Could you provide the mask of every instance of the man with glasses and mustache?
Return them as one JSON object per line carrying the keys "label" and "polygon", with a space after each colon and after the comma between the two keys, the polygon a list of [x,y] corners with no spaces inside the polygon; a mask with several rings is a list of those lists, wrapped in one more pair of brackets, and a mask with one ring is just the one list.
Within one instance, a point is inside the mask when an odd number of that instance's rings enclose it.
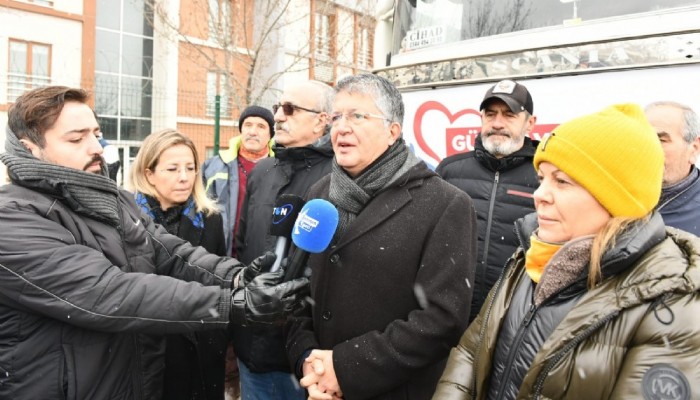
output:
{"label": "man with glasses and mustache", "polygon": [[[223,223],[224,237],[227,255],[237,257],[234,242],[235,233],[238,228],[239,217],[245,195],[248,175],[260,160],[273,155],[272,149],[274,132],[274,118],[269,109],[255,105],[250,105],[244,109],[239,118],[238,128],[241,134],[230,139],[228,148],[221,150],[219,154],[207,160],[202,167],[202,176],[207,194],[210,198],[215,199],[219,206]],[[240,388],[238,366],[233,347],[229,342],[226,357],[226,393],[237,399]]]}
{"label": "man with glasses and mustache", "polygon": [[[330,172],[333,150],[328,134],[333,93],[332,87],[317,81],[305,81],[285,87],[279,102],[273,106],[275,125],[274,157],[261,160],[249,175],[245,198],[241,212],[236,241],[237,253],[242,261],[256,258],[256,253],[275,249],[275,238],[269,234],[273,206],[277,197],[283,194],[294,194],[305,198],[308,188]],[[305,391],[297,384],[287,360],[282,326],[254,327],[233,330],[233,345],[239,360],[242,400],[288,399],[306,399]]]}
{"label": "man with glasses and mustache", "polygon": [[513,253],[518,245],[513,225],[516,220],[534,211],[533,193],[539,184],[532,162],[538,142],[528,138],[537,120],[533,113],[533,100],[526,86],[510,80],[503,80],[488,89],[480,106],[482,125],[481,133],[476,139],[473,151],[447,157],[438,165],[436,172],[447,181],[467,193],[474,201],[477,214],[478,244],[478,254],[470,321],[477,316],[491,288],[499,278],[507,260]]}
{"label": "man with glasses and mustache", "polygon": [[[138,208],[131,193],[122,190],[108,177],[98,137],[101,131],[84,90],[51,85],[30,91],[19,97],[9,109],[5,150],[0,159],[6,166],[12,183],[0,187],[0,388],[0,399],[66,398],[71,399],[163,399],[165,335],[224,329],[230,324],[282,323],[288,314],[294,312],[308,293],[308,282],[305,278],[283,283],[284,273],[261,273],[274,263],[274,254],[263,255],[247,267],[235,259],[216,256],[170,233]],[[179,174],[176,168],[166,174]]]}

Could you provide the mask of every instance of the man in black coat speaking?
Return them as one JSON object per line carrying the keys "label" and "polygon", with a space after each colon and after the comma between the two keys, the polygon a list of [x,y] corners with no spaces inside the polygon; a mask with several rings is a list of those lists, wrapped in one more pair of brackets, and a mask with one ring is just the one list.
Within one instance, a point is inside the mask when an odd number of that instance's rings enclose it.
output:
{"label": "man in black coat speaking", "polygon": [[339,211],[338,227],[327,251],[310,255],[312,308],[309,314],[290,319],[287,341],[288,356],[311,399],[327,398],[331,395],[348,399],[429,399],[433,393],[451,348],[456,344],[467,326],[476,252],[476,221],[471,198],[442,180],[411,152],[401,137],[404,109],[401,93],[385,79],[369,73],[345,78],[338,82],[331,117],[331,140],[335,154],[331,173],[312,186],[308,197],[328,199]]}

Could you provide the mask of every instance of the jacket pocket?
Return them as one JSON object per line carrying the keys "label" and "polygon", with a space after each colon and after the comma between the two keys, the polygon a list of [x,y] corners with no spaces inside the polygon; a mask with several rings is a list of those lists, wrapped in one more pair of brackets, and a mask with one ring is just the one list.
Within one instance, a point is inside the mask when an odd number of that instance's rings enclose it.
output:
{"label": "jacket pocket", "polygon": [[62,380],[61,385],[63,392],[64,399],[76,399],[75,364],[75,358],[72,350],[72,346],[66,345],[62,345],[62,350],[63,362],[59,364],[60,371],[58,375]]}

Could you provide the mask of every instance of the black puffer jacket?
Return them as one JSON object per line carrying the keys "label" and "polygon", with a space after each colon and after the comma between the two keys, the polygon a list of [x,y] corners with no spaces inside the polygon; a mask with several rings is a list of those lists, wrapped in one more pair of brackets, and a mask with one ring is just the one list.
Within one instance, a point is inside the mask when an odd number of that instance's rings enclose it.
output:
{"label": "black puffer jacket", "polygon": [[[261,160],[249,174],[246,190],[246,195],[241,212],[238,232],[236,236],[236,246],[240,260],[246,264],[268,250],[274,250],[276,238],[269,234],[273,206],[277,197],[282,194],[293,194],[305,197],[308,189],[331,171],[331,162],[334,155],[330,141],[330,137],[326,135],[312,145],[294,148],[274,147],[275,157]],[[286,356],[282,327],[238,327],[231,333],[236,354],[251,371],[260,373],[275,371],[291,372]]]}
{"label": "black puffer jacket", "polygon": [[470,323],[478,314],[489,291],[500,275],[508,258],[512,255],[518,245],[513,225],[516,220],[535,211],[532,194],[539,185],[533,165],[533,158],[538,142],[526,137],[523,147],[512,155],[498,159],[486,151],[479,136],[475,141],[475,151],[454,155],[446,158],[438,165],[436,172],[448,182],[463,190],[472,198],[477,212],[478,254],[477,265],[470,317]]}
{"label": "black puffer jacket", "polygon": [[131,194],[122,191],[119,196],[120,229],[77,214],[55,197],[15,185],[5,185],[0,190],[0,310],[0,399],[158,399],[162,398],[164,334],[226,328],[229,313],[231,277],[241,265],[235,259],[222,259],[169,234],[138,209]]}
{"label": "black puffer jacket", "polygon": [[[224,400],[224,392],[225,351],[228,341],[225,329],[166,336],[166,343],[164,381],[164,398],[170,400]],[[191,195],[186,203],[174,206],[163,212],[157,199],[138,193],[136,197],[136,202],[146,214],[152,217],[155,222],[161,225],[170,233],[188,241],[191,245],[204,247],[208,252],[224,257],[227,253],[222,216],[219,212],[208,215],[196,211],[196,206]]]}

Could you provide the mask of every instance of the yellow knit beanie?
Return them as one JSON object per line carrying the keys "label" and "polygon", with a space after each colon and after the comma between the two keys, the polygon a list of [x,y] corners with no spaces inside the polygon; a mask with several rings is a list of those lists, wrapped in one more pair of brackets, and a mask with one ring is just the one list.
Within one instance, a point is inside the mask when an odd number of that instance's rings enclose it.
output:
{"label": "yellow knit beanie", "polygon": [[641,108],[635,104],[619,104],[606,108],[599,112],[574,119],[555,128],[552,134],[539,145],[534,158],[535,170],[541,162],[550,162],[585,188],[614,217],[629,217],[636,218],[644,216],[655,207],[660,197],[664,165],[664,155],[656,132],[648,122]]}

